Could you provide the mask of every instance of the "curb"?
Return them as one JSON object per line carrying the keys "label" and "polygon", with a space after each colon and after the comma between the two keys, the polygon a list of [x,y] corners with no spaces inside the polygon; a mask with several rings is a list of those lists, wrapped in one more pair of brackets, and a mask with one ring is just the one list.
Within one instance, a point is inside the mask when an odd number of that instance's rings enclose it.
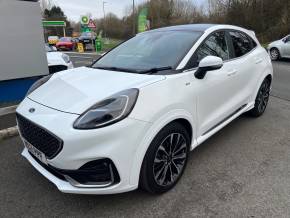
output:
{"label": "curb", "polygon": [[18,105],[13,105],[15,106],[4,107],[6,108],[0,108],[0,116],[7,115],[8,114],[15,113],[16,109]]}
{"label": "curb", "polygon": [[19,134],[18,131],[18,130],[17,126],[9,128],[2,130],[0,130],[0,141],[16,136]]}

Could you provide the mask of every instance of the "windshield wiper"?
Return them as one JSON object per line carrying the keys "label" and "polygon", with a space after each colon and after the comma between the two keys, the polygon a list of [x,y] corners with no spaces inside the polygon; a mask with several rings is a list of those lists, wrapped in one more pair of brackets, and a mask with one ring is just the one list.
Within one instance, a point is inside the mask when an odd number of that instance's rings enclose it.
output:
{"label": "windshield wiper", "polygon": [[138,71],[133,69],[124,68],[112,67],[105,67],[107,66],[101,67],[101,66],[99,67],[93,67],[91,68],[100,69],[114,71],[120,71],[132,73],[138,73]]}
{"label": "windshield wiper", "polygon": [[140,74],[153,74],[158,72],[167,70],[171,70],[172,68],[171,66],[168,66],[164,67],[159,67],[148,69],[143,71],[139,71]]}

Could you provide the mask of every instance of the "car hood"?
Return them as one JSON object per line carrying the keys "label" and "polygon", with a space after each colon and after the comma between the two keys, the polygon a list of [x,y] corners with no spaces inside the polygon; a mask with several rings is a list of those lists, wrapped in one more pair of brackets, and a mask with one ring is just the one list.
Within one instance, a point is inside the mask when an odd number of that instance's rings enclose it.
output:
{"label": "car hood", "polygon": [[159,75],[145,75],[121,72],[111,71],[82,67],[64,71],[54,74],[50,80],[30,94],[28,98],[36,102],[54,109],[69,113],[81,114],[93,105],[102,100],[118,92],[131,88],[139,88],[165,79],[165,76]]}
{"label": "car hood", "polygon": [[278,41],[271,42],[269,45],[269,47],[278,46],[284,43],[283,42],[282,40],[276,40]]}
{"label": "car hood", "polygon": [[49,66],[54,65],[61,65],[65,63],[62,57],[63,53],[59,52],[47,52],[47,58],[48,64]]}

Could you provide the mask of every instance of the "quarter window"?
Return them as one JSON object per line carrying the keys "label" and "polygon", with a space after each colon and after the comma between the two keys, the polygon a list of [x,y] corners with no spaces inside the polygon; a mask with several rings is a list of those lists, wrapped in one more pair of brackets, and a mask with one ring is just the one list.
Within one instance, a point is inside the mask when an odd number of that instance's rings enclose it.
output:
{"label": "quarter window", "polygon": [[229,34],[232,40],[234,50],[235,54],[235,57],[240,57],[246,54],[252,50],[256,45],[256,43],[250,38],[247,35],[240,32],[234,31],[230,31]]}
{"label": "quarter window", "polygon": [[197,67],[199,63],[204,57],[209,56],[216,56],[222,58],[222,60],[228,60],[229,58],[229,51],[226,40],[224,31],[220,31],[222,32],[216,32],[209,36],[202,44],[197,50],[194,55],[190,65],[193,65],[190,67]]}

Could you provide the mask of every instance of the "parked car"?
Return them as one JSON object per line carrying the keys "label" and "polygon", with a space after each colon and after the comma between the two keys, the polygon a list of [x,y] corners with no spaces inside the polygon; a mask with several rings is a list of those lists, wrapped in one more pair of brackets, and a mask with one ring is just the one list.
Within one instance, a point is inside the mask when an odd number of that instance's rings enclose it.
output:
{"label": "parked car", "polygon": [[60,39],[58,43],[56,43],[56,48],[59,50],[74,50],[75,46],[76,46],[76,42],[74,42],[74,40],[70,37],[64,37],[60,38]]}
{"label": "parked car", "polygon": [[85,44],[83,45],[90,44],[95,44],[96,36],[97,35],[93,32],[83,32],[79,38],[79,42]]}
{"label": "parked car", "polygon": [[260,44],[253,32],[236,26],[199,24],[168,27],[141,33],[105,54],[90,67],[77,68],[59,73],[42,79],[29,90],[27,97],[19,106],[17,110],[18,127],[25,146],[22,155],[41,173],[53,183],[63,192],[89,194],[107,194],[125,192],[140,187],[152,193],[162,193],[172,189],[181,177],[186,166],[190,151],[242,114],[247,113],[254,117],[262,116],[267,106],[273,71],[270,57]]}
{"label": "parked car", "polygon": [[59,37],[57,36],[49,36],[48,39],[48,44],[52,46],[54,46],[58,43],[59,39]]}
{"label": "parked car", "polygon": [[268,48],[267,49],[269,52],[270,56],[273,61],[275,61],[281,58],[290,58],[290,34],[282,39],[275,41],[269,44]]}
{"label": "parked car", "polygon": [[73,37],[72,40],[75,44],[79,43],[79,38],[75,37]]}
{"label": "parked car", "polygon": [[61,71],[74,68],[73,67],[73,64],[70,59],[68,55],[61,52],[58,52],[56,48],[53,46],[45,45],[45,47],[47,54],[47,58],[49,70],[50,75],[51,74]]}

